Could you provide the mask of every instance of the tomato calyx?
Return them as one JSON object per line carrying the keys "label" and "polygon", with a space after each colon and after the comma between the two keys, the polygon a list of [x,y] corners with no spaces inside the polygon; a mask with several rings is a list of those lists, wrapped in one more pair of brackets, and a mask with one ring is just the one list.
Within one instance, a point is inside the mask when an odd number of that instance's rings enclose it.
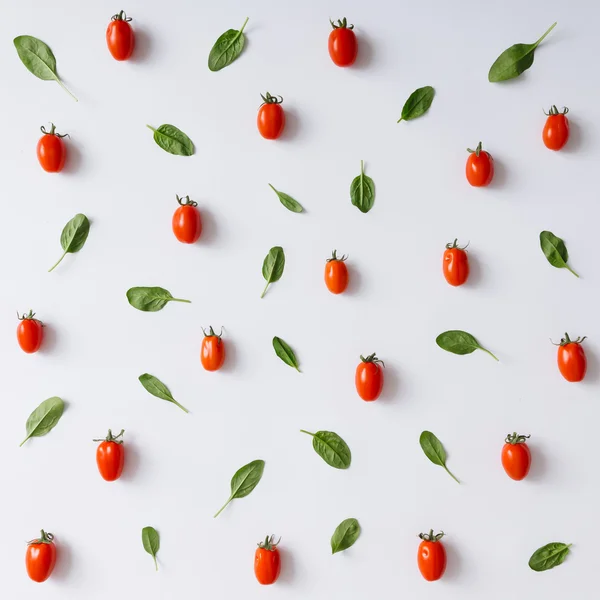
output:
{"label": "tomato calyx", "polygon": [[565,115],[569,112],[569,108],[567,107],[563,107],[562,113],[557,109],[556,105],[552,105],[547,113],[544,110],[544,114],[547,116],[553,116],[558,115],[560,114]]}
{"label": "tomato calyx", "polygon": [[275,96],[271,95],[267,90],[266,95],[261,95],[263,102],[261,106],[265,104],[280,104],[283,102],[283,98],[284,97],[275,95]]}
{"label": "tomato calyx", "polygon": [[587,337],[588,336],[578,337],[574,340],[571,340],[569,334],[565,332],[565,336],[561,339],[560,343],[554,343],[551,338],[550,342],[551,341],[555,346],[565,346],[572,343],[577,344],[581,344]]}
{"label": "tomato calyx", "polygon": [[471,149],[472,148],[467,148],[467,151],[472,154],[473,153],[475,153],[476,156],[479,157],[482,151],[482,142],[480,141],[477,146],[475,150]]}
{"label": "tomato calyx", "polygon": [[197,202],[194,201],[190,199],[189,195],[184,196],[180,198],[176,193],[176,198],[178,202],[181,206],[187,206],[196,207],[198,206]]}
{"label": "tomato calyx", "polygon": [[264,541],[262,541],[257,544],[259,548],[264,549],[270,551],[274,551],[277,547],[281,540],[281,536],[275,543],[275,537],[273,533],[271,536],[266,536]]}
{"label": "tomato calyx", "polygon": [[23,313],[23,315],[19,316],[18,310],[17,312],[17,316],[19,320],[31,320],[40,323],[43,327],[44,325],[40,320],[35,318],[35,313],[30,309],[28,313]]}
{"label": "tomato calyx", "polygon": [[353,24],[349,25],[347,24],[347,20],[345,16],[342,20],[338,20],[336,25],[330,18],[330,22],[331,24],[333,29],[337,29],[339,28],[352,30],[354,26]]}
{"label": "tomato calyx", "polygon": [[40,538],[34,539],[27,542],[27,545],[38,544],[50,544],[52,543],[54,539],[54,535],[51,533],[46,533],[42,528]]}
{"label": "tomato calyx", "polygon": [[95,439],[92,441],[97,442],[113,442],[119,444],[123,444],[123,440],[118,438],[122,438],[124,432],[123,428],[121,431],[117,436],[113,436],[111,429],[109,429],[106,438],[100,439]]}
{"label": "tomato calyx", "polygon": [[347,260],[348,256],[344,254],[340,257],[338,257],[336,253],[337,252],[335,249],[332,251],[332,255],[331,258],[326,259],[326,262],[338,261],[342,262]]}
{"label": "tomato calyx", "polygon": [[223,327],[221,327],[221,332],[217,335],[214,330],[212,326],[209,326],[209,329],[208,334],[204,328],[202,328],[203,333],[205,337],[216,337],[220,340],[223,334]]}
{"label": "tomato calyx", "polygon": [[376,355],[376,353],[372,353],[366,357],[360,356],[361,361],[365,363],[373,363],[377,365],[381,364],[384,368],[385,366],[384,361],[380,360]]}
{"label": "tomato calyx", "polygon": [[524,444],[528,438],[532,437],[530,435],[526,435],[518,434],[515,432],[511,434],[510,433],[506,436],[505,443],[513,445]]}
{"label": "tomato calyx", "polygon": [[444,536],[445,535],[443,531],[441,531],[437,534],[434,534],[434,532],[432,528],[428,533],[421,533],[417,536],[424,541],[431,542],[437,542],[441,540]]}
{"label": "tomato calyx", "polygon": [[469,242],[463,247],[458,246],[457,242],[458,240],[456,237],[452,243],[447,243],[446,245],[446,249],[457,249],[465,251],[468,246],[471,243]]}
{"label": "tomato calyx", "polygon": [[125,11],[121,10],[120,12],[116,14],[111,17],[111,21],[121,21],[128,22],[132,21],[132,18],[126,16],[126,15]]}
{"label": "tomato calyx", "polygon": [[60,134],[56,132],[56,128],[54,124],[54,123],[51,122],[51,127],[50,131],[46,131],[45,127],[42,125],[39,129],[46,135],[54,135],[58,137],[59,138],[70,137],[69,134]]}

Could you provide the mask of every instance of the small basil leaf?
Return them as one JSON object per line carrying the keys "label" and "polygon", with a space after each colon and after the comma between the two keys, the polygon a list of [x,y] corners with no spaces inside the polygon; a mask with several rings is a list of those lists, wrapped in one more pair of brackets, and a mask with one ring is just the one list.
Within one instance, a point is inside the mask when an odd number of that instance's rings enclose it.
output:
{"label": "small basil leaf", "polygon": [[414,91],[409,97],[403,106],[401,118],[397,121],[398,123],[404,120],[411,120],[420,117],[428,111],[434,98],[435,92],[434,88],[430,86],[425,86]]}
{"label": "small basil leaf", "polygon": [[143,386],[151,395],[172,403],[180,408],[187,413],[190,412],[183,406],[175,400],[166,385],[153,375],[146,373],[138,377],[138,379]]}
{"label": "small basil leaf", "polygon": [[163,288],[154,286],[155,287],[134,287],[129,289],[126,294],[130,305],[141,311],[148,312],[155,312],[161,310],[169,302],[175,302],[190,303],[191,301],[183,299],[174,298],[169,291]]}
{"label": "small basil leaf", "polygon": [[154,132],[154,140],[158,146],[170,154],[182,156],[190,156],[194,154],[194,144],[188,136],[175,126],[168,124],[164,124],[155,129],[149,125],[146,126]]}
{"label": "small basil leaf", "polygon": [[153,527],[147,526],[142,529],[142,538],[143,546],[146,552],[152,556],[154,560],[156,570],[158,571],[158,565],[156,555],[159,550],[160,546],[160,538],[158,533]]}
{"label": "small basil leaf", "polygon": [[58,261],[47,271],[50,272],[59,265],[67,253],[76,253],[83,247],[87,239],[89,233],[90,225],[88,218],[83,214],[76,214],[65,226],[62,231],[60,241],[64,252]]}
{"label": "small basil leaf", "polygon": [[350,467],[351,463],[351,452],[348,446],[342,438],[334,432],[324,431],[319,431],[313,434],[305,430],[300,431],[313,437],[313,447],[316,453],[329,465],[338,469],[346,469]]}
{"label": "small basil leaf", "polygon": [[40,404],[29,416],[26,423],[26,437],[20,445],[21,446],[30,438],[44,436],[52,430],[61,418],[64,410],[64,403],[62,399],[58,397],[51,397]]}
{"label": "small basil leaf", "polygon": [[273,186],[270,183],[268,184],[271,188],[277,195],[282,205],[292,212],[299,213],[303,212],[303,208],[302,205],[289,195],[279,191]]}
{"label": "small basil leaf", "polygon": [[542,547],[535,551],[531,557],[528,564],[531,569],[539,572],[551,569],[563,563],[570,550],[571,544],[553,542]]}
{"label": "small basil leaf", "polygon": [[547,230],[540,233],[540,246],[549,263],[556,268],[565,268],[578,277],[580,276],[567,265],[568,258],[568,252],[563,240]]}
{"label": "small basil leaf", "polygon": [[260,297],[263,298],[270,284],[279,280],[283,273],[285,265],[285,255],[282,247],[273,247],[265,258],[262,267],[262,274],[267,283]]}
{"label": "small basil leaf", "polygon": [[464,355],[469,354],[478,349],[484,351],[498,361],[498,358],[488,350],[481,346],[473,336],[465,331],[455,330],[449,330],[441,334],[436,338],[436,342],[439,347],[449,352],[460,355]]}
{"label": "small basil leaf", "polygon": [[350,190],[351,200],[352,204],[358,208],[362,213],[366,213],[370,211],[374,204],[375,192],[374,183],[372,179],[364,174],[364,164],[361,159],[361,174],[355,178],[352,182]]}
{"label": "small basil leaf", "polygon": [[294,353],[290,346],[283,340],[276,336],[273,339],[273,346],[275,351],[277,355],[284,363],[300,372],[298,362]]}
{"label": "small basil leaf", "polygon": [[208,62],[209,69],[214,72],[218,71],[232,63],[241,53],[243,49],[245,41],[245,37],[243,31],[249,19],[247,17],[244,23],[240,30],[236,30],[232,29],[228,30],[219,37],[215,43],[209,55]]}
{"label": "small basil leaf", "polygon": [[534,59],[534,53],[536,49],[546,36],[550,33],[557,23],[555,22],[534,44],[516,44],[510,47],[501,54],[491,66],[488,76],[489,82],[499,82],[511,79],[517,77],[532,66]]}
{"label": "small basil leaf", "polygon": [[442,466],[451,477],[458,483],[460,482],[448,469],[446,465],[446,458],[447,458],[445,450],[439,439],[432,433],[428,431],[423,431],[420,436],[419,442],[425,454],[430,461],[436,465]]}
{"label": "small basil leaf", "polygon": [[260,481],[263,475],[265,462],[260,460],[255,460],[240,468],[234,475],[231,480],[231,494],[227,501],[214,516],[215,519],[233,499],[243,498],[251,493]]}
{"label": "small basil leaf", "polygon": [[356,518],[350,518],[341,522],[336,529],[331,539],[331,544],[332,554],[348,549],[356,542],[361,532],[361,528]]}

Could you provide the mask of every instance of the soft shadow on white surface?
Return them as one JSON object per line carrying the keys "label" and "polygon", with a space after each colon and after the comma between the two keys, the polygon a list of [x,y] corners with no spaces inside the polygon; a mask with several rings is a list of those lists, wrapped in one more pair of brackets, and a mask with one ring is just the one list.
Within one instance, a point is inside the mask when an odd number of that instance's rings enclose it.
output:
{"label": "soft shadow on white surface", "polygon": [[202,227],[202,233],[197,243],[201,245],[210,245],[216,241],[218,234],[218,230],[217,221],[212,211],[199,203],[198,209],[201,215]]}
{"label": "soft shadow on white surface", "polygon": [[355,296],[360,295],[363,285],[363,278],[360,270],[356,266],[349,262],[347,262],[348,278],[348,286],[345,293],[350,296]]}
{"label": "soft shadow on white surface", "polygon": [[290,142],[295,140],[298,136],[300,132],[300,128],[302,124],[297,111],[294,107],[285,107],[284,104],[285,116],[285,124],[283,132],[279,139],[284,142]]}
{"label": "soft shadow on white surface", "polygon": [[283,547],[279,547],[280,554],[281,558],[281,572],[277,583],[281,583],[287,585],[293,584],[295,575],[295,563],[294,554],[288,551]]}
{"label": "soft shadow on white surface", "polygon": [[64,140],[67,147],[65,164],[62,173],[69,175],[76,175],[81,169],[82,164],[84,160],[79,143],[69,137]]}
{"label": "soft shadow on white surface", "polygon": [[[528,445],[531,453],[531,464],[530,471],[525,480],[536,483],[548,482],[548,477],[549,465],[546,457],[541,447],[533,442],[528,441]],[[511,483],[519,484],[524,483],[515,481]]]}
{"label": "soft shadow on white surface", "polygon": [[370,38],[367,34],[361,31],[362,32],[356,34],[358,45],[358,54],[355,63],[350,67],[345,67],[350,69],[367,70],[371,67],[375,59],[375,50]]}
{"label": "soft shadow on white surface", "polygon": [[73,553],[69,544],[69,543],[57,534],[55,543],[57,551],[56,565],[52,575],[52,579],[63,582],[67,581],[73,569]]}
{"label": "soft shadow on white surface", "polygon": [[440,583],[445,582],[455,582],[461,580],[462,562],[460,553],[452,541],[448,541],[448,537],[444,537],[443,540],[447,556],[447,566],[446,571]]}
{"label": "soft shadow on white surface", "polygon": [[398,370],[390,361],[385,361],[385,357],[383,359],[385,363],[384,374],[384,384],[381,396],[378,401],[388,402],[398,400],[400,390],[401,382]]}
{"label": "soft shadow on white surface", "polygon": [[[134,481],[140,469],[141,461],[141,453],[136,443],[126,439],[126,450],[124,468],[120,480],[127,482]],[[125,431],[125,436],[128,434]]]}
{"label": "soft shadow on white surface", "polygon": [[153,49],[152,39],[147,30],[143,27],[134,25],[135,43],[134,51],[130,59],[131,63],[138,63],[147,62],[152,55]]}
{"label": "soft shadow on white surface", "polygon": [[58,341],[57,331],[55,327],[51,324],[44,322],[43,333],[43,341],[39,351],[42,354],[50,354],[57,349]]}

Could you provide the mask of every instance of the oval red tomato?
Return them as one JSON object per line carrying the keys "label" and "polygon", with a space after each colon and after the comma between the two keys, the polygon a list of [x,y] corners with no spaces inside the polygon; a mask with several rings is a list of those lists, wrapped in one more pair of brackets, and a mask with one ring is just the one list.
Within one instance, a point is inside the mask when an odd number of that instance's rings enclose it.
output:
{"label": "oval red tomato", "polygon": [[328,41],[328,48],[331,59],[338,66],[343,67],[350,66],[355,62],[358,51],[358,46],[356,36],[353,30],[353,25],[347,25],[347,20],[344,16],[343,20],[338,20],[337,24],[330,20],[333,29],[330,33]]}
{"label": "oval red tomato", "polygon": [[123,61],[129,59],[133,52],[135,44],[135,38],[133,30],[130,24],[131,18],[127,17],[124,11],[119,11],[121,12],[113,16],[108,26],[106,33],[106,39],[109,51],[114,58],[119,61]]}
{"label": "oval red tomato", "polygon": [[53,535],[42,530],[40,538],[28,542],[26,553],[26,569],[29,576],[34,582],[45,582],[50,576],[55,566],[57,554]]}
{"label": "oval red tomato", "polygon": [[266,139],[277,139],[281,134],[285,125],[285,114],[281,104],[284,99],[280,96],[272,96],[268,91],[265,96],[261,95],[263,102],[258,111],[257,122],[258,129],[261,135]]}
{"label": "oval red tomato", "polygon": [[422,533],[418,536],[422,539],[418,549],[418,567],[423,577],[428,581],[435,581],[440,579],[443,575],[445,571],[447,558],[444,546],[440,540],[444,535],[443,531],[435,535],[432,530],[427,534]]}
{"label": "oval red tomato", "polygon": [[56,133],[55,125],[51,122],[51,130],[47,132],[43,125],[40,129],[44,134],[38,142],[36,151],[38,160],[43,169],[47,172],[59,172],[63,169],[66,159],[66,147],[63,138],[69,134],[60,134]]}
{"label": "oval red tomato", "polygon": [[560,114],[557,107],[553,105],[547,114],[547,118],[542,135],[545,146],[550,149],[557,151],[564,147],[568,140],[570,131],[568,118],[565,115],[570,111],[565,106]]}
{"label": "oval red tomato", "polygon": [[335,250],[334,250],[331,258],[327,259],[326,264],[324,277],[327,288],[334,294],[338,294],[342,293],[346,290],[348,283],[348,272],[345,261],[348,258],[344,255],[338,258]]}
{"label": "oval red tomato", "polygon": [[222,331],[217,337],[211,325],[207,334],[203,329],[204,336],[201,347],[201,362],[205,370],[210,371],[215,371],[221,368],[225,359],[225,346],[222,338]]}
{"label": "oval red tomato", "polygon": [[23,316],[18,317],[20,321],[17,328],[17,338],[19,345],[24,352],[29,353],[37,352],[40,348],[43,340],[43,323],[39,320],[35,318],[35,314],[30,310],[28,314],[23,314]]}
{"label": "oval red tomato", "polygon": [[466,164],[466,176],[468,181],[472,186],[479,187],[487,186],[492,180],[494,173],[494,164],[492,156],[487,152],[482,150],[482,144],[480,141],[475,150],[467,149],[470,154]]}
{"label": "oval red tomato", "polygon": [[469,274],[469,267],[468,256],[465,247],[461,248],[457,246],[457,238],[452,244],[448,243],[443,256],[443,273],[446,280],[451,286],[459,286],[463,284],[467,281]]}
{"label": "oval red tomato", "polygon": [[202,224],[200,212],[198,211],[196,202],[191,200],[188,195],[181,199],[177,194],[176,198],[180,206],[176,210],[173,215],[172,222],[172,229],[178,241],[189,244],[195,243],[199,238],[202,232]]}
{"label": "oval red tomato", "polygon": [[117,436],[113,436],[112,432],[109,428],[107,437],[103,440],[93,440],[97,442],[101,442],[97,448],[96,455],[97,466],[100,473],[104,480],[109,481],[116,481],[121,475],[123,470],[125,457],[125,451],[122,438],[124,431],[123,429]]}
{"label": "oval red tomato", "polygon": [[501,459],[504,470],[511,479],[519,481],[525,478],[529,472],[531,463],[531,456],[529,448],[525,441],[531,436],[519,435],[516,432],[507,436],[502,450]]}
{"label": "oval red tomato", "polygon": [[358,393],[361,398],[366,401],[374,401],[379,397],[383,388],[384,379],[383,372],[384,363],[373,353],[365,358],[360,356],[361,362],[357,367],[355,377],[355,385]]}
{"label": "oval red tomato", "polygon": [[281,563],[280,554],[277,546],[279,542],[274,542],[274,535],[265,537],[264,542],[260,542],[255,552],[254,569],[255,575],[259,583],[263,585],[269,585],[275,583],[279,576],[281,568]]}
{"label": "oval red tomato", "polygon": [[584,379],[587,369],[587,360],[582,344],[586,337],[576,339],[572,341],[567,332],[558,346],[557,360],[559,369],[563,377],[570,382],[579,382]]}

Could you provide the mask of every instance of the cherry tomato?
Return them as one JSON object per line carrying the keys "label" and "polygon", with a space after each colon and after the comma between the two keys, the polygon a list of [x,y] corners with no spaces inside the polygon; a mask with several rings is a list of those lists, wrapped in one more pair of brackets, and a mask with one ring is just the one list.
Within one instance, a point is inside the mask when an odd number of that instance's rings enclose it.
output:
{"label": "cherry tomato", "polygon": [[258,129],[263,138],[270,139],[277,139],[281,134],[284,128],[285,122],[285,114],[281,104],[284,98],[270,95],[268,91],[265,96],[261,95],[263,102],[258,111],[257,122]]}
{"label": "cherry tomato", "polygon": [[209,329],[209,333],[203,330],[204,336],[201,347],[201,362],[205,370],[210,371],[215,371],[221,368],[225,359],[225,348],[224,343],[221,338],[222,332],[217,336],[211,326]]}
{"label": "cherry tomato", "polygon": [[105,481],[116,481],[121,475],[123,470],[125,457],[125,451],[122,438],[124,431],[123,429],[117,436],[113,436],[112,432],[109,428],[107,437],[104,439],[97,439],[92,441],[100,442],[96,452],[96,460],[99,472]]}
{"label": "cherry tomato", "polygon": [[558,348],[557,360],[559,369],[563,377],[570,382],[579,382],[583,380],[585,376],[587,368],[587,362],[584,349],[581,344],[587,338],[585,336],[572,341],[566,332],[565,337],[561,340],[560,344],[556,344]]}
{"label": "cherry tomato", "polygon": [[187,196],[180,198],[177,194],[176,199],[180,205],[176,210],[172,219],[172,229],[178,241],[189,244],[195,243],[199,238],[202,232],[202,223],[200,214],[197,208],[197,203],[193,201]]}
{"label": "cherry tomato", "polygon": [[52,533],[47,533],[42,529],[40,538],[28,542],[26,553],[26,567],[29,577],[36,582],[44,582],[49,578],[54,568],[56,561],[56,548],[53,541],[54,537]]}
{"label": "cherry tomato", "polygon": [[384,379],[382,367],[385,363],[376,357],[376,352],[364,358],[360,356],[361,362],[357,367],[355,377],[355,383],[358,394],[364,401],[374,401],[379,397],[383,388]]}
{"label": "cherry tomato", "polygon": [[342,67],[351,66],[356,60],[358,50],[358,46],[356,36],[353,30],[353,25],[347,25],[347,20],[344,16],[343,20],[338,20],[336,24],[330,20],[333,29],[330,33],[328,41],[328,48],[331,59],[338,66]]}
{"label": "cherry tomato", "polygon": [[135,42],[135,38],[133,30],[130,24],[131,18],[127,17],[124,11],[120,11],[120,13],[114,15],[109,24],[106,33],[106,39],[109,51],[113,57],[118,61],[123,61],[129,59],[133,53]]}
{"label": "cherry tomato", "polygon": [[280,540],[274,543],[274,535],[266,537],[264,541],[259,543],[255,553],[254,568],[255,575],[259,583],[263,585],[269,585],[275,583],[279,576],[281,568],[280,554],[277,546]]}
{"label": "cherry tomato", "polygon": [[20,321],[17,330],[17,338],[19,345],[24,352],[29,353],[35,353],[40,349],[43,339],[43,323],[39,320],[34,318],[35,314],[30,310],[28,313],[18,317]]}
{"label": "cherry tomato", "polygon": [[50,132],[47,132],[43,125],[40,129],[44,134],[37,143],[37,157],[40,164],[46,172],[60,172],[64,166],[66,158],[66,147],[62,139],[69,134],[57,134],[55,126],[52,122]]}
{"label": "cherry tomato", "polygon": [[325,276],[324,276],[326,285],[330,292],[337,294],[343,293],[346,289],[348,284],[348,271],[344,261],[348,258],[344,255],[338,258],[336,254],[336,249],[332,253],[332,257],[326,260]]}
{"label": "cherry tomato", "polygon": [[531,456],[530,451],[525,441],[531,436],[519,435],[515,433],[507,435],[502,451],[501,459],[504,470],[511,479],[519,481],[525,478],[529,472],[531,463]]}
{"label": "cherry tomato", "polygon": [[563,112],[559,113],[557,107],[553,105],[547,114],[547,119],[544,127],[542,136],[545,146],[550,149],[557,151],[564,147],[568,140],[569,136],[569,122],[566,116],[570,109],[563,107]]}
{"label": "cherry tomato", "polygon": [[473,186],[478,187],[487,186],[492,180],[494,173],[494,164],[492,156],[487,152],[482,150],[482,144],[480,141],[475,150],[467,149],[470,154],[466,164],[466,176],[469,183]]}
{"label": "cherry tomato", "polygon": [[457,246],[457,238],[452,244],[448,243],[445,251],[443,255],[443,273],[446,280],[451,286],[459,286],[463,284],[467,281],[469,274],[469,265],[467,252],[465,251],[466,247],[461,248]]}
{"label": "cherry tomato", "polygon": [[444,574],[446,567],[446,552],[441,540],[444,535],[443,531],[435,535],[432,530],[427,534],[422,533],[418,536],[422,539],[418,549],[418,567],[423,577],[428,581],[435,581],[440,579]]}

